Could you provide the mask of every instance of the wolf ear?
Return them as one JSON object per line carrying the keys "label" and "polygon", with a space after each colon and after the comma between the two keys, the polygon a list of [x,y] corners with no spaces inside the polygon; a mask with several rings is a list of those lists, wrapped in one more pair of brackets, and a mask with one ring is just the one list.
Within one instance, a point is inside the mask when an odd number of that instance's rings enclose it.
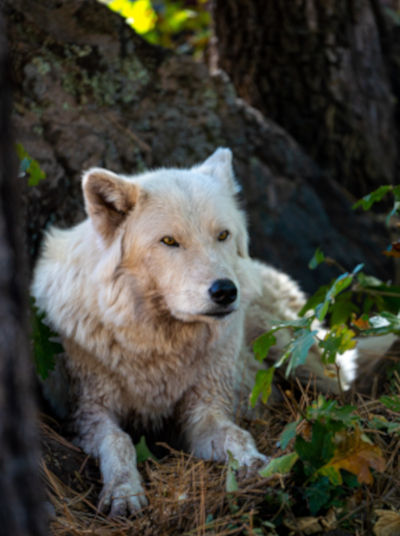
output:
{"label": "wolf ear", "polygon": [[86,211],[93,222],[94,226],[99,233],[107,242],[111,240],[114,235],[116,230],[121,224],[137,202],[138,194],[138,189],[137,185],[105,169],[99,168],[93,168],[84,173],[82,181]]}
{"label": "wolf ear", "polygon": [[241,186],[235,181],[232,163],[232,151],[227,148],[218,148],[214,153],[201,164],[197,166],[197,170],[215,177],[225,184],[234,195],[241,191]]}

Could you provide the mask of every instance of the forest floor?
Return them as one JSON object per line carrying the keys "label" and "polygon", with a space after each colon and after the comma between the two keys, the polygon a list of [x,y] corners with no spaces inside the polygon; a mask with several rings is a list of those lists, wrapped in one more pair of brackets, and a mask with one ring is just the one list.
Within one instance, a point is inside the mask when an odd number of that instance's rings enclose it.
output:
{"label": "forest floor", "polygon": [[[257,474],[238,478],[239,490],[227,493],[227,468],[222,465],[197,459],[183,452],[167,448],[165,457],[157,461],[150,459],[138,465],[144,480],[149,504],[139,515],[128,518],[111,519],[99,512],[96,507],[101,485],[100,475],[97,463],[68,440],[64,426],[45,414],[41,418],[42,444],[42,471],[48,494],[52,536],[77,536],[106,535],[117,536],[140,535],[148,536],[203,535],[265,535],[269,536],[319,534],[331,536],[395,536],[400,534],[400,471],[399,458],[400,434],[373,433],[373,441],[382,451],[386,464],[385,472],[374,474],[373,484],[359,486],[337,507],[333,506],[313,517],[293,500],[283,501],[282,497],[294,498],[303,492],[291,475],[263,478]],[[259,450],[274,457],[282,454],[277,445],[283,427],[298,418],[317,394],[310,388],[283,392],[282,404],[266,409],[262,419],[241,422],[255,437]],[[363,415],[382,414],[385,410],[379,400],[353,393],[351,402],[355,404]],[[389,409],[385,417],[390,419]]]}

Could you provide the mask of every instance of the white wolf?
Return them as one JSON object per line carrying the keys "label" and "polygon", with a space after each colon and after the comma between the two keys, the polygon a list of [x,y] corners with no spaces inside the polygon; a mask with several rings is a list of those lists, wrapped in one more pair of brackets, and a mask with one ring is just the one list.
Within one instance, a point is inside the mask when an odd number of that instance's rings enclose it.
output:
{"label": "white wolf", "polygon": [[[219,149],[201,165],[186,169],[163,169],[130,177],[120,176],[104,169],[92,168],[83,175],[83,189],[88,219],[69,230],[53,229],[47,234],[41,256],[37,264],[32,287],[33,295],[54,329],[61,335],[66,353],[47,383],[47,394],[59,411],[68,411],[73,417],[80,445],[86,452],[99,458],[104,485],[99,503],[115,516],[139,510],[147,501],[136,465],[135,449],[130,437],[123,429],[125,422],[157,428],[165,418],[173,417],[180,427],[185,447],[198,457],[225,461],[229,450],[242,466],[267,460],[259,453],[251,436],[233,422],[236,391],[241,379],[238,371],[255,371],[249,343],[268,328],[272,320],[294,319],[304,302],[304,294],[288,276],[249,258],[245,215],[238,206],[235,195],[239,191],[233,175],[231,150]],[[296,372],[301,376],[313,372],[321,388],[337,392],[337,381],[326,376],[314,348],[306,366]],[[290,335],[281,333],[275,351],[284,347]],[[345,372],[350,378],[355,359],[352,352]]]}

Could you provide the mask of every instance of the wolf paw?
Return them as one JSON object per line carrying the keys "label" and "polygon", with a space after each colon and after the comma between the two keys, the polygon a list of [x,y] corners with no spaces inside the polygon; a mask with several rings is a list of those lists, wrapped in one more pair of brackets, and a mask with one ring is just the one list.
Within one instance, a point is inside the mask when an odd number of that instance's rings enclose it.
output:
{"label": "wolf paw", "polygon": [[236,429],[229,433],[228,433],[225,440],[224,449],[226,453],[230,452],[233,457],[238,463],[240,467],[246,467],[246,473],[250,473],[255,471],[268,463],[269,458],[259,452],[256,447],[253,439],[247,431],[240,429]]}
{"label": "wolf paw", "polygon": [[147,505],[148,503],[143,487],[138,479],[131,479],[116,484],[116,483],[107,484],[104,486],[100,496],[99,505],[99,510],[104,512],[109,510],[109,516],[112,517],[124,516],[136,513]]}

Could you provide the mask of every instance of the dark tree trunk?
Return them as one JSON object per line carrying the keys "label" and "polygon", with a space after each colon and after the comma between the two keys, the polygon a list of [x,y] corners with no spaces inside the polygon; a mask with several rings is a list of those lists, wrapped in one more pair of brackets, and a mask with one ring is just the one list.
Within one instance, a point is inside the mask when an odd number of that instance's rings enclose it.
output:
{"label": "dark tree trunk", "polygon": [[38,437],[32,380],[33,374],[27,336],[27,288],[24,270],[26,260],[23,252],[22,229],[19,207],[20,202],[10,121],[11,99],[9,80],[10,66],[6,52],[5,29],[0,14],[0,534],[14,536],[40,536],[46,534],[46,517],[44,513],[43,498],[39,476]]}
{"label": "dark tree trunk", "polygon": [[378,0],[343,0],[335,1],[305,0],[296,1],[280,0],[214,0],[215,29],[219,64],[230,76],[239,94],[247,101],[286,129],[324,169],[358,197],[384,183],[392,183],[396,176],[396,163],[397,131],[394,124],[394,98],[381,47],[380,23],[382,19]]}

